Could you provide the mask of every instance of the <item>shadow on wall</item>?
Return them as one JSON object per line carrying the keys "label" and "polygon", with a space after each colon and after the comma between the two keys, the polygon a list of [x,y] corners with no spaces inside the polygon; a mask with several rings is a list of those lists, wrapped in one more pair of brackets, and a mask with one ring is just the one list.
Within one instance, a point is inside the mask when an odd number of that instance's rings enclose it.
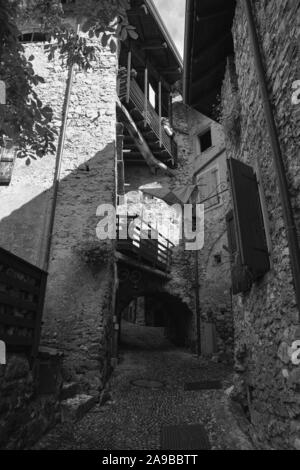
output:
{"label": "shadow on wall", "polygon": [[[92,388],[99,388],[108,363],[106,342],[107,328],[111,328],[112,316],[111,310],[114,278],[111,252],[114,247],[113,241],[101,242],[96,237],[96,229],[99,219],[96,215],[97,207],[101,204],[113,204],[115,195],[115,143],[111,142],[93,157],[72,171],[60,181],[51,250],[48,282],[42,334],[46,344],[60,348],[65,353],[66,379],[75,379],[92,384]],[[0,189],[1,199],[5,205],[0,210],[0,233],[0,246],[37,266],[42,267],[53,192],[53,186],[45,190],[46,185],[42,175],[38,180],[38,165],[40,161],[33,164],[33,178],[21,179],[24,173],[28,176],[28,169],[21,160],[15,179],[9,187]],[[105,371],[97,378],[94,372],[95,369]],[[31,194],[37,194],[31,200]]]}

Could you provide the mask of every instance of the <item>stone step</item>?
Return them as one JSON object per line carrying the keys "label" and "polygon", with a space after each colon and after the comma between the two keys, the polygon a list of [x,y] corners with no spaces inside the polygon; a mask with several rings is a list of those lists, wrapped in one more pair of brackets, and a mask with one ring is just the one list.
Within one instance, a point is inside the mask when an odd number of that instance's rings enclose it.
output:
{"label": "stone step", "polygon": [[79,388],[78,383],[74,382],[69,382],[71,383],[64,383],[62,386],[60,394],[60,401],[64,401],[70,398],[72,398],[79,393]]}
{"label": "stone step", "polygon": [[99,400],[99,396],[94,396],[82,394],[79,394],[74,397],[63,401],[61,403],[62,422],[66,422],[77,421],[81,419],[93,406],[97,404]]}

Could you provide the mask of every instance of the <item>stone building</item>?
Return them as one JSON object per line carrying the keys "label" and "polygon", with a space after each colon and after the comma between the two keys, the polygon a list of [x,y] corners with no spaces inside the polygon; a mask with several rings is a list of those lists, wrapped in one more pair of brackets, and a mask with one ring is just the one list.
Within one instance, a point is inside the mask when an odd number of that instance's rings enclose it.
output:
{"label": "stone building", "polygon": [[[229,254],[226,223],[226,215],[229,203],[229,190],[227,182],[227,171],[225,145],[222,127],[217,123],[182,103],[182,98],[179,96],[173,100],[172,112],[173,118],[173,127],[179,154],[185,154],[187,158],[185,169],[190,175],[187,183],[192,183],[198,190],[197,202],[205,205],[205,238],[204,247],[198,252],[199,300],[199,309],[201,336],[201,353],[205,355],[218,354],[219,360],[228,360],[232,357],[233,341],[233,324],[231,300],[230,258]],[[125,313],[126,318],[130,318],[134,322],[141,322],[150,326],[161,326],[164,307],[159,300],[140,298],[137,306],[136,298]],[[155,184],[150,183],[140,186],[147,194],[160,195],[161,185],[157,185],[157,176]],[[192,329],[194,336],[180,344],[185,344],[196,351],[196,317]],[[185,252],[184,256],[187,263],[192,261],[195,270],[196,256],[190,256]],[[134,174],[140,184],[141,178],[140,173],[135,169]],[[185,182],[182,175],[178,184]],[[180,288],[182,296],[184,284]],[[194,270],[192,278],[197,277]],[[150,205],[152,212],[155,206]]]}
{"label": "stone building", "polygon": [[300,208],[299,191],[299,131],[300,109],[296,99],[292,100],[294,84],[299,78],[299,31],[300,5],[298,1],[221,1],[199,2],[191,0],[187,2],[187,19],[185,65],[185,100],[190,106],[222,123],[225,131],[226,145],[231,192],[232,210],[227,212],[228,234],[231,251],[235,340],[235,366],[237,374],[233,397],[239,401],[247,418],[249,432],[261,448],[300,449],[300,431],[299,358],[298,349],[300,336],[299,313],[300,302],[299,219]]}
{"label": "stone building", "polygon": [[194,181],[198,188],[198,202],[205,205],[205,236],[204,247],[199,253],[199,294],[202,325],[202,334],[201,349],[203,354],[218,353],[220,360],[231,360],[233,345],[233,326],[231,292],[230,263],[225,215],[228,209],[229,201],[229,195],[227,179],[226,154],[224,135],[221,125],[187,106],[187,125],[194,157],[193,169],[194,173]]}
{"label": "stone building", "polygon": [[[65,66],[58,53],[50,62],[46,53],[45,34],[33,23],[20,26],[26,56],[33,56],[33,68],[44,80],[36,89],[41,100],[52,108],[57,131],[57,155],[34,159],[30,165],[23,159],[12,160],[7,174],[6,160],[0,161],[1,186],[0,229],[0,336],[6,343],[8,353],[6,366],[0,366],[1,387],[0,410],[0,447],[21,448],[31,443],[61,418],[61,408],[65,419],[76,416],[78,403],[85,410],[97,400],[116,361],[122,310],[134,299],[142,296],[159,298],[169,316],[168,326],[171,338],[181,331],[184,343],[193,344],[195,332],[195,302],[193,256],[186,254],[183,242],[173,250],[171,263],[171,245],[165,235],[157,240],[142,240],[141,235],[142,225],[133,227],[139,243],[132,240],[98,240],[97,231],[104,215],[98,207],[105,204],[115,208],[121,205],[126,192],[141,190],[141,186],[174,188],[193,183],[192,152],[176,144],[177,138],[171,138],[165,130],[163,117],[173,126],[171,93],[182,72],[181,59],[151,0],[133,0],[127,17],[140,36],[134,41],[129,39],[115,48],[103,45],[99,39],[87,37],[87,41],[95,50],[95,58],[86,72],[73,65]],[[121,215],[116,224],[121,226]]]}

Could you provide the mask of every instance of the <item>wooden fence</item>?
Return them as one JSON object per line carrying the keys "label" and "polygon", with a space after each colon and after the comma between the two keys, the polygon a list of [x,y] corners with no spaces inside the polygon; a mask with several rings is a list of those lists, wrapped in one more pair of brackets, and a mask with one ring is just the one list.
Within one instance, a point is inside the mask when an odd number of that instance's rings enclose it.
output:
{"label": "wooden fence", "polygon": [[25,352],[29,355],[35,357],[39,346],[42,316],[46,287],[47,277],[47,273],[5,250],[0,247],[0,339],[5,342],[8,351],[20,351]]}

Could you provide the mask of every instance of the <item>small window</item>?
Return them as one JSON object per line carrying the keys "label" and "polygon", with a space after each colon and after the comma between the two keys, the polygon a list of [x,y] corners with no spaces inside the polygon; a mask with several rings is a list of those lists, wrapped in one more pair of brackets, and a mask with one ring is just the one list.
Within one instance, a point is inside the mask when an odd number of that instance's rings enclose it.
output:
{"label": "small window", "polygon": [[222,255],[219,253],[218,253],[214,255],[214,261],[215,265],[220,265],[222,262]]}
{"label": "small window", "polygon": [[149,101],[153,107],[155,110],[156,108],[156,94],[153,87],[152,87],[150,83],[149,86]]}
{"label": "small window", "polygon": [[13,144],[13,141],[10,139],[5,139],[4,146],[0,146],[0,186],[7,186],[10,184],[16,156],[16,148]]}
{"label": "small window", "polygon": [[212,147],[212,138],[211,129],[210,129],[205,132],[199,135],[198,137],[200,145],[200,149],[202,153]]}

